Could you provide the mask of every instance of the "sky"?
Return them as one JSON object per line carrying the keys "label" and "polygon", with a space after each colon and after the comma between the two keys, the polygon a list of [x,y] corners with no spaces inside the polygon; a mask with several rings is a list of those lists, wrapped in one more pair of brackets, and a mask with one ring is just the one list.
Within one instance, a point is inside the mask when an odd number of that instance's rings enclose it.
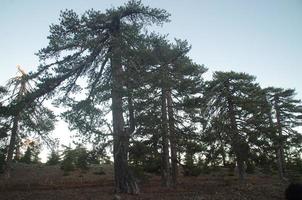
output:
{"label": "sky", "polygon": [[[214,71],[228,71],[245,72],[257,77],[257,82],[264,87],[271,86],[296,89],[297,97],[302,100],[302,0],[256,0],[250,1],[238,0],[141,0],[145,5],[166,9],[171,15],[171,22],[155,29],[162,34],[167,34],[170,39],[185,39],[193,46],[189,54],[193,61],[199,64],[204,64],[209,70],[205,77],[209,78]],[[106,9],[124,4],[126,0],[42,0],[0,0],[0,85],[4,85],[8,79],[16,75],[17,71],[16,65],[21,65],[26,72],[35,70],[39,63],[38,58],[34,55],[40,49],[48,45],[49,25],[58,22],[60,10],[71,9],[80,14],[91,8],[102,11]],[[55,135],[61,138],[61,142],[66,144],[70,142],[67,125],[63,122],[58,122]]]}

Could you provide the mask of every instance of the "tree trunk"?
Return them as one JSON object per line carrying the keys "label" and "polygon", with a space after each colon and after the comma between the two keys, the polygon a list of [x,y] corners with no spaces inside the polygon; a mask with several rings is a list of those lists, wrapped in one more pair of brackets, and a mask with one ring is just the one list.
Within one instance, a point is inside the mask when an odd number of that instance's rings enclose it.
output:
{"label": "tree trunk", "polygon": [[15,147],[15,155],[14,160],[19,161],[21,157],[21,151],[20,150],[21,146],[21,142],[20,137],[19,138],[17,133],[17,135]]}
{"label": "tree trunk", "polygon": [[128,91],[128,104],[129,120],[129,131],[131,135],[134,132],[136,124],[135,122],[134,109],[132,97],[132,92],[130,88],[128,87],[126,88],[131,91]]}
{"label": "tree trunk", "polygon": [[169,125],[170,142],[171,158],[171,177],[172,175],[171,183],[173,187],[176,187],[177,181],[178,172],[177,159],[177,154],[176,143],[177,143],[175,131],[175,124],[173,108],[172,102],[173,103],[171,90],[170,90],[168,91],[167,92],[167,101],[168,107]]}
{"label": "tree trunk", "polygon": [[222,137],[220,133],[218,133],[219,135],[218,134],[219,137],[220,145],[222,160],[224,168],[226,165],[226,155],[225,148],[224,150],[225,145],[223,141]]}
{"label": "tree trunk", "polygon": [[245,172],[244,167],[244,160],[246,160],[246,158],[244,158],[241,147],[242,142],[239,134],[236,120],[236,116],[232,94],[229,87],[229,83],[227,81],[226,85],[225,85],[228,92],[227,100],[228,106],[228,113],[230,120],[231,131],[233,132],[232,140],[232,147],[234,150],[236,157],[236,161],[238,169],[238,173],[240,181],[243,181],[244,179]]}
{"label": "tree trunk", "polygon": [[238,170],[239,180],[242,181],[243,181],[245,177],[244,162],[241,156],[240,157],[240,153],[237,152],[237,162]]}
{"label": "tree trunk", "polygon": [[274,99],[275,101],[274,108],[276,112],[277,129],[278,133],[278,137],[277,154],[278,166],[278,170],[279,178],[283,180],[285,179],[285,164],[284,153],[283,140],[282,129],[280,116],[280,112],[278,104],[279,104],[279,100],[278,97],[275,96]]}
{"label": "tree trunk", "polygon": [[276,150],[277,163],[278,169],[278,174],[280,179],[282,180],[284,179],[283,166],[281,152],[281,148],[278,146]]}
{"label": "tree trunk", "polygon": [[13,155],[15,148],[18,133],[19,119],[20,121],[20,116],[18,113],[18,115],[14,117],[12,130],[11,133],[10,142],[9,144],[7,157],[4,172],[5,176],[7,179],[10,178],[11,174],[11,167],[12,163]]}
{"label": "tree trunk", "polygon": [[169,147],[168,132],[168,128],[167,109],[167,91],[164,89],[162,89],[161,104],[161,110],[162,114],[161,118],[162,118],[161,122],[162,128],[162,167],[161,171],[162,179],[162,185],[166,187],[170,187],[170,172],[169,153]]}
{"label": "tree trunk", "polygon": [[111,47],[112,53],[111,57],[112,83],[112,89],[111,93],[112,97],[112,106],[113,128],[114,150],[113,148],[114,158],[115,186],[115,192],[120,193],[125,193],[138,194],[139,190],[138,186],[133,176],[130,172],[128,165],[129,136],[129,131],[124,127],[123,108],[123,104],[122,100],[123,94],[123,70],[121,62],[121,56],[120,37],[119,30],[120,22],[118,16],[113,20],[112,27],[112,42]]}
{"label": "tree trunk", "polygon": [[221,152],[222,158],[223,166],[226,167],[226,155],[225,150],[223,146],[219,147],[221,148]]}

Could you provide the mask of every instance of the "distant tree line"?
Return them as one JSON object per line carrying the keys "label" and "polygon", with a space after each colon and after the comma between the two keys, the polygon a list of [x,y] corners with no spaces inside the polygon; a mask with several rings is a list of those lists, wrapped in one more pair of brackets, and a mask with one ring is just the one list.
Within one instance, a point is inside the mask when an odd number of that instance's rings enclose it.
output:
{"label": "distant tree line", "polygon": [[[146,32],[147,26],[154,24],[159,25],[169,21],[169,15],[165,10],[146,7],[139,1],[132,0],[122,6],[109,9],[104,12],[89,10],[80,16],[72,10],[61,11],[60,23],[51,25],[48,46],[40,50],[38,55],[42,63],[35,72],[22,76],[20,80],[21,88],[25,88],[23,81],[35,81],[31,90],[12,90],[20,92],[15,95],[6,95],[7,89],[0,87],[3,102],[0,106],[1,140],[4,148],[8,144],[8,151],[4,151],[8,170],[20,137],[27,132],[38,132],[40,136],[45,136],[47,132],[53,130],[55,118],[52,112],[43,107],[41,102],[46,98],[53,99],[56,106],[64,106],[65,110],[61,117],[68,122],[71,130],[77,131],[79,137],[84,141],[92,143],[102,152],[109,146],[113,146],[114,173],[116,193],[139,193],[137,182],[130,168],[139,168],[145,171],[161,174],[163,187],[175,187],[180,170],[187,175],[197,175],[207,169],[219,166],[236,166],[240,180],[244,179],[246,171],[252,171],[256,168],[272,171],[277,170],[281,179],[287,177],[287,169],[302,170],[301,153],[302,135],[295,129],[302,124],[302,101],[295,99],[295,90],[271,87],[262,89],[257,82],[255,77],[245,73],[231,72],[214,72],[212,79],[205,81],[202,77],[207,70],[204,66],[196,63],[188,56],[191,47],[186,40],[176,39],[172,42],[159,34]],[[78,161],[69,161],[78,153],[71,151],[64,156],[73,168]],[[40,110],[41,120],[33,120]],[[12,100],[6,101],[7,96]],[[85,158],[80,156],[78,160]]]}

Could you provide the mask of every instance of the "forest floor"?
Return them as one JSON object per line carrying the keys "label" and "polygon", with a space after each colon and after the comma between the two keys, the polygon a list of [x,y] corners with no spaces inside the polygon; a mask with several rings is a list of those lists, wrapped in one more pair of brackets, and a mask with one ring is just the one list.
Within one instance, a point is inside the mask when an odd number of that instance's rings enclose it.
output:
{"label": "forest floor", "polygon": [[[286,183],[281,183],[276,176],[259,175],[248,175],[245,183],[240,183],[236,177],[230,173],[226,173],[226,171],[220,171],[213,173],[196,177],[179,177],[179,182],[176,189],[171,189],[160,187],[160,176],[147,175],[149,176],[139,183],[141,191],[140,195],[119,195],[117,198],[114,193],[114,186],[112,166],[105,165],[101,168],[96,166],[90,168],[88,172],[75,171],[69,174],[65,174],[58,166],[32,165],[18,164],[13,167],[12,176],[11,180],[5,180],[0,176],[0,200],[66,200],[110,200],[116,198],[122,200],[163,200],[167,199],[176,200],[279,200],[284,199],[284,191],[287,185]],[[102,170],[107,174],[101,174]]]}

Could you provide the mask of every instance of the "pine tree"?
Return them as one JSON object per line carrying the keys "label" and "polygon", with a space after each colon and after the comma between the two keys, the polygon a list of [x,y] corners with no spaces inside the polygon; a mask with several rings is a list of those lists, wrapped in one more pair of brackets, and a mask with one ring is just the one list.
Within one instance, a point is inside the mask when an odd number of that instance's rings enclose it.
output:
{"label": "pine tree", "polygon": [[297,144],[298,146],[302,146],[298,143],[293,141],[301,141],[301,135],[294,129],[298,126],[302,126],[302,107],[301,100],[295,99],[295,89],[288,89],[269,87],[264,90],[267,96],[268,102],[271,107],[270,114],[270,124],[273,134],[271,138],[276,151],[276,154],[278,166],[278,170],[280,179],[284,179],[286,175],[286,169],[285,150],[290,151],[292,145]]}
{"label": "pine tree", "polygon": [[20,162],[27,163],[25,164],[30,164],[32,161],[32,149],[29,147],[28,146],[24,154],[24,155],[20,160]]}
{"label": "pine tree", "polygon": [[[127,158],[128,152],[128,145],[129,135],[125,126],[123,112],[123,102],[125,82],[124,78],[124,60],[127,60],[127,53],[135,43],[135,39],[139,34],[142,27],[146,24],[160,24],[167,21],[169,15],[163,10],[150,8],[142,5],[140,1],[130,1],[122,7],[109,9],[104,13],[92,10],[86,12],[80,17],[74,12],[70,10],[64,11],[61,15],[60,24],[51,26],[51,35],[48,37],[50,41],[48,46],[40,51],[39,55],[40,59],[45,60],[56,57],[57,61],[51,64],[41,66],[38,71],[32,77],[39,76],[40,82],[39,88],[36,92],[32,94],[32,97],[39,96],[48,93],[59,86],[63,98],[57,101],[73,107],[81,103],[83,107],[96,108],[103,99],[99,99],[104,93],[108,94],[107,99],[112,101],[111,110],[112,108],[113,130],[113,144],[114,148],[113,153],[114,157],[115,185],[116,192],[129,193],[138,193],[139,191],[136,183],[129,171]],[[77,102],[73,102],[68,94],[75,93],[81,88],[76,82],[83,77],[87,78],[87,95],[84,101]],[[92,127],[89,132],[99,132]]]}
{"label": "pine tree", "polygon": [[178,140],[180,132],[184,130],[182,121],[186,112],[184,104],[185,99],[193,98],[200,90],[202,80],[201,75],[205,72],[205,68],[192,62],[186,55],[189,52],[190,48],[186,41],[175,40],[175,43],[169,43],[164,37],[154,36],[150,38],[149,54],[145,56],[147,61],[145,73],[141,76],[144,78],[144,83],[140,85],[139,91],[135,97],[137,107],[136,107],[139,129],[144,135],[151,134],[150,137],[156,141],[155,145],[161,143],[162,161],[162,185],[167,186],[175,186],[177,182],[177,166],[180,161],[177,157]]}
{"label": "pine tree", "polygon": [[61,159],[59,153],[55,151],[51,151],[51,153],[48,157],[48,159],[46,163],[48,165],[55,165],[59,164]]}
{"label": "pine tree", "polygon": [[[215,140],[219,139],[220,146],[223,144],[222,141],[226,144],[230,145],[230,152],[234,152],[238,169],[240,181],[244,179],[244,164],[248,162],[248,158],[251,146],[250,141],[255,140],[259,137],[259,123],[263,117],[260,111],[261,105],[259,102],[261,98],[259,97],[261,89],[254,81],[254,77],[244,73],[228,72],[215,72],[211,81],[207,82],[207,86],[204,93],[202,112],[205,119],[209,119],[204,123],[205,130],[209,130],[204,133],[214,133],[217,135]],[[224,148],[222,153],[225,153]]]}

